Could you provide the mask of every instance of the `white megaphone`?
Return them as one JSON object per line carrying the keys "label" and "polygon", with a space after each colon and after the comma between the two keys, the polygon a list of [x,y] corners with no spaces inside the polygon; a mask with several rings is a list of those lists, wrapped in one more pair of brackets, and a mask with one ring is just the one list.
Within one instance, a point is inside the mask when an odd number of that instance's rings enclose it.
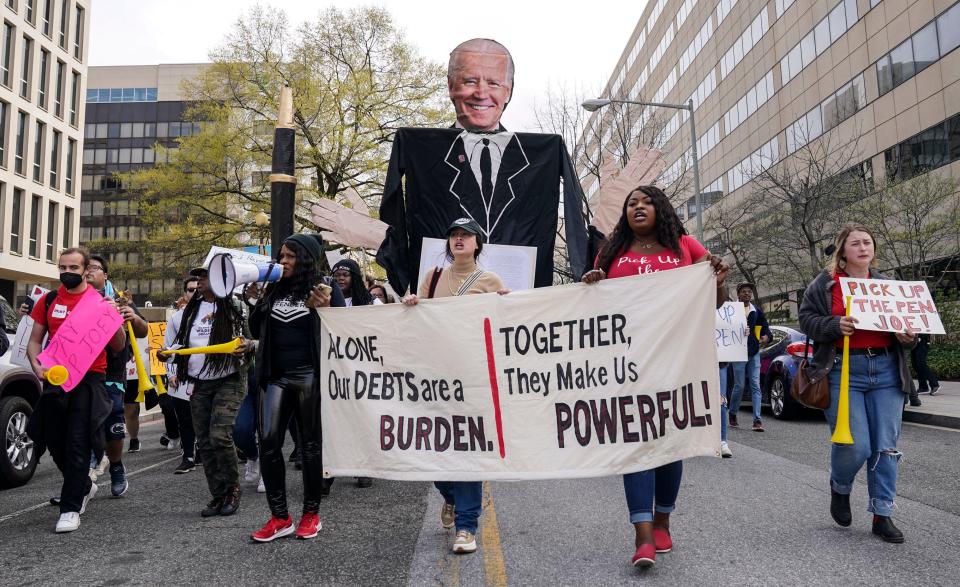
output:
{"label": "white megaphone", "polygon": [[229,253],[220,253],[213,256],[208,269],[209,283],[212,291],[217,298],[228,298],[238,285],[256,282],[274,282],[279,281],[282,275],[282,266],[276,263],[262,264],[247,262],[238,262],[233,260]]}

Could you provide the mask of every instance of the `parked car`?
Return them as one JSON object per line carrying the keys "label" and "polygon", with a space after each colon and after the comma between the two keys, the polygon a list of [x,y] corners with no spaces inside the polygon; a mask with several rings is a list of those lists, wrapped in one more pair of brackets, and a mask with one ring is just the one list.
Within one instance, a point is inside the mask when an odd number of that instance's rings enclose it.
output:
{"label": "parked car", "polygon": [[[39,457],[33,442],[26,434],[27,424],[41,392],[41,383],[31,369],[9,363],[12,349],[0,357],[0,431],[3,441],[3,449],[0,453],[0,488],[16,487],[26,484],[33,476]],[[12,330],[9,324],[2,325],[2,335],[7,336],[12,345],[17,321],[13,321]],[[4,299],[0,297],[4,316],[19,316]]]}
{"label": "parked car", "polygon": [[794,418],[807,408],[795,401],[789,393],[790,388],[800,362],[805,356],[812,357],[812,347],[805,349],[806,335],[796,326],[770,326],[771,341],[760,349],[760,381],[762,397],[762,403],[769,405],[773,416],[778,419],[787,419]]}

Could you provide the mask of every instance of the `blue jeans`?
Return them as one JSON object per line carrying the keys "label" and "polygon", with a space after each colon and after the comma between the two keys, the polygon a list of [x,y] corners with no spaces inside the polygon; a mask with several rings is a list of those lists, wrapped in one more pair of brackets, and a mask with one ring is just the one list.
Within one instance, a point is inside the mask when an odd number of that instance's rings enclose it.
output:
{"label": "blue jeans", "polygon": [[[833,444],[831,450],[831,487],[838,493],[850,495],[855,477],[862,466],[866,463],[869,501],[868,511],[881,516],[891,516],[895,497],[899,461],[902,455],[896,447],[900,432],[904,400],[896,355],[883,355],[874,356],[850,355],[849,396],[849,423],[854,445]],[[832,433],[835,426],[841,374],[840,355],[829,375],[831,403],[825,412]]]}
{"label": "blue jeans", "polygon": [[723,367],[719,368],[720,394],[721,437],[721,441],[727,441],[728,437],[728,417],[727,394],[727,381],[729,366],[728,364]]}
{"label": "blue jeans", "polygon": [[455,526],[457,531],[464,530],[476,535],[478,524],[478,520],[482,510],[482,482],[438,481],[434,483],[446,502],[455,506]]}
{"label": "blue jeans", "polygon": [[661,513],[671,513],[675,508],[675,504],[679,491],[682,475],[682,461],[677,461],[649,470],[641,471],[624,475],[623,480],[627,504],[630,514],[630,523],[652,522],[654,511]]}
{"label": "blue jeans", "polygon": [[257,391],[247,393],[241,404],[235,420],[233,434],[234,440],[237,446],[244,454],[249,459],[253,460],[258,459],[259,455],[256,434],[256,420],[257,408],[256,409]]}
{"label": "blue jeans", "polygon": [[745,385],[745,380],[748,376],[751,389],[753,412],[753,420],[761,420],[761,393],[759,381],[760,373],[760,355],[758,353],[748,358],[747,362],[735,362],[730,364],[734,374],[734,385],[729,410],[735,417],[738,413]]}

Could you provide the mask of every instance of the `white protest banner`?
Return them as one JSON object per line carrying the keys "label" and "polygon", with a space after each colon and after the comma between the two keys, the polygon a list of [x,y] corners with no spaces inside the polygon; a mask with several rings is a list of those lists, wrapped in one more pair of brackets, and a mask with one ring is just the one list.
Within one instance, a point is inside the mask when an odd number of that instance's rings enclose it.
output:
{"label": "white protest banner", "polygon": [[233,261],[244,262],[248,262],[260,264],[268,264],[276,261],[268,256],[237,249],[233,249],[217,246],[212,246],[203,263],[203,267],[208,267],[211,260],[215,255],[223,253],[231,255]]}
{"label": "white protest banner", "polygon": [[717,361],[722,362],[745,362],[748,358],[748,324],[743,304],[739,302],[727,302],[716,310],[715,338],[717,351]]}
{"label": "white protest banner", "polygon": [[[532,289],[534,284],[537,251],[536,247],[492,244],[484,244],[483,249],[477,261],[478,265],[485,270],[496,273],[506,287],[512,291]],[[446,239],[424,238],[422,242],[419,271],[420,279],[433,267],[443,267],[449,264],[445,256]]]}
{"label": "white protest banner", "polygon": [[719,395],[713,327],[715,323],[715,279],[708,263],[642,276],[605,280],[595,285],[575,284],[516,292],[503,296],[486,294],[424,300],[414,307],[391,305],[321,309],[321,377],[324,475],[345,477],[364,476],[403,480],[516,480],[604,476],[642,470],[693,456],[719,456]]}
{"label": "white protest banner", "polygon": [[[27,347],[34,323],[33,319],[28,315],[22,317],[18,325],[14,340],[10,348],[10,363],[16,365],[28,368],[32,368],[27,353]],[[35,304],[42,297],[50,291],[37,285],[34,285],[29,296]]]}
{"label": "white protest banner", "polygon": [[904,332],[908,327],[917,333],[938,334],[945,334],[944,327],[926,283],[922,281],[902,281],[871,279],[860,279],[841,277],[840,282],[844,299],[850,298],[851,307],[850,315],[858,319],[857,328],[864,330],[895,332]]}

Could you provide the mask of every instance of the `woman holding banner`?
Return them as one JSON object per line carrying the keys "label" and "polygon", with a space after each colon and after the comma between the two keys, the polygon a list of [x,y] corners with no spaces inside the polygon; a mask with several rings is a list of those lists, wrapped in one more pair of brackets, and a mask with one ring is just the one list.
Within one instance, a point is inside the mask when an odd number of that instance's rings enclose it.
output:
{"label": "woman holding banner", "polygon": [[[728,297],[723,284],[728,268],[720,257],[711,254],[697,241],[688,235],[672,204],[662,190],[653,186],[639,186],[628,194],[624,202],[621,216],[615,228],[600,250],[593,269],[584,275],[582,281],[589,284],[605,279],[658,272],[707,261],[713,266],[717,276],[717,307]],[[666,553],[672,550],[672,539],[669,528],[670,514],[674,509],[682,478],[682,460],[653,469],[626,474],[623,478],[627,503],[636,534],[632,563],[636,566],[648,567],[654,564],[657,553]]]}
{"label": "woman holding banner", "polygon": [[[284,241],[277,258],[283,269],[280,281],[270,284],[250,314],[250,327],[259,340],[256,362],[256,375],[259,386],[260,468],[272,517],[263,527],[250,535],[255,542],[267,542],[296,532],[298,539],[314,538],[322,527],[319,515],[319,507],[324,484],[321,456],[321,388],[315,376],[320,370],[320,318],[315,308],[328,306],[343,307],[345,303],[339,288],[330,286],[327,279],[321,278],[317,265],[323,254],[322,240],[318,235],[296,234]],[[295,418],[299,432],[299,444],[303,465],[303,514],[296,528],[288,511],[285,482],[286,474],[282,446],[290,418]]]}
{"label": "woman holding banner", "polygon": [[[451,266],[445,268],[433,267],[420,280],[419,295],[411,294],[404,297],[401,302],[409,306],[416,306],[420,297],[433,298],[495,292],[502,295],[509,293],[509,289],[504,287],[498,275],[481,269],[476,262],[483,248],[481,227],[473,219],[461,218],[454,221],[447,229],[446,257]],[[472,553],[477,549],[475,537],[482,508],[482,481],[439,481],[434,484],[445,499],[440,515],[443,528],[456,527],[456,536],[452,549],[454,553]]]}
{"label": "woman holding banner", "polygon": [[813,342],[814,350],[810,380],[817,381],[828,375],[831,401],[825,412],[832,433],[836,426],[841,380],[840,364],[844,337],[849,337],[849,427],[854,444],[831,444],[831,515],[838,526],[849,526],[852,520],[849,499],[855,477],[865,463],[868,468],[868,511],[873,512],[872,532],[888,542],[901,544],[905,539],[890,517],[893,510],[900,453],[897,449],[904,399],[913,393],[913,382],[905,352],[917,343],[912,331],[894,334],[857,329],[857,318],[846,315],[839,279],[843,277],[866,279],[889,279],[876,271],[875,242],[871,230],[860,224],[846,224],[837,235],[831,260],[827,268],[808,285],[798,314],[801,327]]}

